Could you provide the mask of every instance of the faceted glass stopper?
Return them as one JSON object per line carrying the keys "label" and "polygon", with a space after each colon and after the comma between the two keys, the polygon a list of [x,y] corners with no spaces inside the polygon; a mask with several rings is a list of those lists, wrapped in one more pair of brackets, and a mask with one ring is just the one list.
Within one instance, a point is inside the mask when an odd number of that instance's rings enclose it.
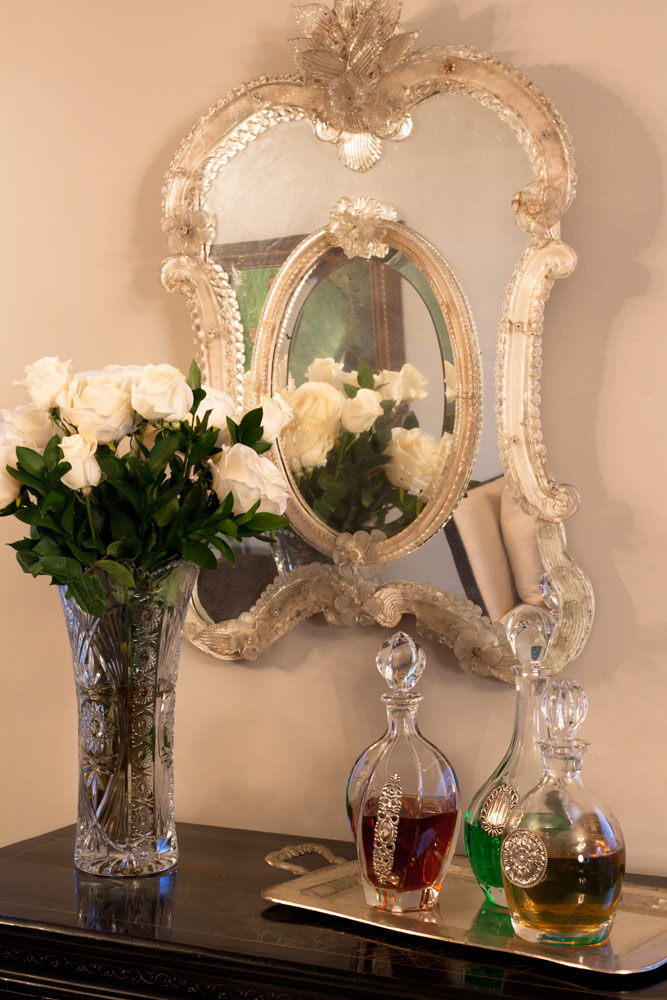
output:
{"label": "faceted glass stopper", "polygon": [[544,697],[542,708],[548,724],[552,739],[571,740],[575,737],[587,714],[588,702],[584,689],[573,680],[566,679],[559,681],[554,681],[548,689]]}
{"label": "faceted glass stopper", "polygon": [[395,634],[381,646],[376,658],[376,665],[389,687],[395,692],[407,693],[414,687],[424,670],[426,663],[426,659],[423,649],[406,633],[400,631]]}
{"label": "faceted glass stopper", "polygon": [[554,618],[546,609],[536,605],[528,605],[524,604],[517,607],[508,618],[506,625],[507,636],[518,661],[521,665],[541,666],[547,655],[548,648],[555,626]]}

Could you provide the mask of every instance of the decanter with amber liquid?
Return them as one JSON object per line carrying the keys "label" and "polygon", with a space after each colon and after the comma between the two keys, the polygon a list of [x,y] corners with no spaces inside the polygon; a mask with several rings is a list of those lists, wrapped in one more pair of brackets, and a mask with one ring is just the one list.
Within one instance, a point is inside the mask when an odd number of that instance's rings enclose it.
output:
{"label": "decanter with amber liquid", "polygon": [[[419,732],[416,713],[423,696],[412,690],[425,668],[425,653],[408,635],[399,631],[381,647],[375,663],[391,690],[381,697],[387,712],[387,730],[384,736],[358,759],[348,784],[348,813],[354,830],[365,898],[370,906],[395,912],[431,909],[436,901],[453,854],[459,817],[459,796],[456,776],[445,756]],[[364,775],[358,761],[365,761],[367,767]]]}
{"label": "decanter with amber liquid", "polygon": [[548,680],[552,672],[546,661],[549,643],[555,627],[553,614],[540,606],[520,605],[509,617],[506,624],[508,637],[518,663],[513,669],[516,689],[514,730],[507,752],[491,775],[474,796],[466,813],[464,830],[466,850],[472,870],[487,899],[498,906],[506,906],[500,862],[500,848],[505,824],[511,811],[521,796],[538,782],[543,772],[542,757],[538,741],[547,736],[544,717],[541,708]]}
{"label": "decanter with amber liquid", "polygon": [[508,907],[515,933],[524,940],[570,946],[596,945],[604,941],[609,934],[620,897],[625,867],[625,848],[620,826],[609,808],[585,786],[581,775],[583,755],[589,744],[575,736],[587,713],[587,700],[583,689],[572,680],[553,682],[544,698],[544,709],[552,737],[541,742],[545,770],[541,781],[520,800],[508,821],[501,848],[501,866]]}

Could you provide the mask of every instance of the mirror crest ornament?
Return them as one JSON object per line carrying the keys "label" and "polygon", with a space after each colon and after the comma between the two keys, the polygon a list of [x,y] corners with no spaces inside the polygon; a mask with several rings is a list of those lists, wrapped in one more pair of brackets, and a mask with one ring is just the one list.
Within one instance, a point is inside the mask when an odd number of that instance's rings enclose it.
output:
{"label": "mirror crest ornament", "polygon": [[[205,380],[229,393],[238,403],[243,399],[245,366],[243,328],[237,298],[227,272],[208,256],[216,221],[204,208],[213,180],[235,156],[280,124],[309,119],[318,138],[334,144],[341,163],[358,174],[382,159],[385,140],[410,141],[413,109],[433,95],[466,95],[488,108],[513,129],[535,173],[511,201],[516,226],[531,238],[509,279],[498,332],[496,370],[496,403],[498,448],[508,485],[523,511],[534,517],[540,558],[558,603],[560,623],[550,651],[555,670],[561,669],[581,651],[591,628],[594,604],[590,582],[568,552],[563,521],[575,512],[579,500],[573,487],[556,482],[546,460],[539,414],[543,313],[554,279],[569,275],[577,262],[575,252],[560,240],[560,220],[574,197],[576,181],[572,147],[565,124],[541,91],[513,67],[469,46],[442,46],[413,50],[416,34],[399,30],[400,0],[338,0],[330,11],[320,3],[296,10],[301,37],[290,43],[301,74],[261,78],[236,89],[204,115],[180,145],[166,177],[163,195],[163,224],[170,254],[161,267],[164,287],[186,295],[195,336],[196,354]],[[451,646],[465,669],[509,680],[512,655],[501,624],[490,622],[472,602],[431,584],[382,580],[375,566],[396,555],[395,540],[373,531],[337,535],[321,523],[311,536],[333,564],[314,562],[277,577],[253,608],[235,620],[214,623],[195,603],[185,632],[198,647],[225,659],[254,658],[299,621],[321,611],[331,624],[378,624],[394,629],[404,614],[415,614],[420,631]],[[479,416],[480,389],[471,357],[474,330],[465,299],[450,268],[429,243],[397,221],[395,212],[369,198],[340,200],[326,227],[306,237],[285,262],[266,301],[253,352],[251,393],[271,392],[276,347],[287,301],[306,264],[336,242],[347,253],[381,256],[382,248],[407,239],[411,253],[419,246],[422,265],[437,258],[438,279],[430,282],[445,313],[460,371],[456,410],[462,449],[442,479],[450,493],[435,517],[431,500],[409,528],[418,546],[449,517],[471,474]],[[294,492],[290,512],[299,531],[316,520]],[[471,338],[456,337],[456,323],[473,331]]]}

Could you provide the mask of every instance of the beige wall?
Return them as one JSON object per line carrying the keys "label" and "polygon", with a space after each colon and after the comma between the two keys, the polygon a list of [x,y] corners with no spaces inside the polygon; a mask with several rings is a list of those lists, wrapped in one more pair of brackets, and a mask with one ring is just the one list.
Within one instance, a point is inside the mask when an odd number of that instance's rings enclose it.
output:
{"label": "beige wall", "polygon": [[[569,672],[585,683],[590,697],[588,779],[613,805],[627,835],[631,868],[667,874],[662,832],[667,822],[667,736],[664,719],[667,630],[664,609],[666,480],[662,398],[667,360],[663,185],[667,122],[663,51],[667,8],[661,0],[563,0],[555,5],[536,0],[404,0],[404,25],[423,28],[420,43],[467,42],[512,61],[547,92],[571,128],[578,154],[579,196],[563,224],[563,237],[579,252],[575,275],[555,289],[547,314],[543,418],[551,461],[558,476],[577,485],[583,506],[568,528],[572,551],[589,573],[596,589],[598,616],[587,650]],[[185,302],[162,291],[156,275],[164,249],[159,212],[162,177],[178,143],[200,113],[236,84],[265,72],[292,71],[283,39],[296,33],[287,0],[118,0],[110,6],[95,0],[25,0],[4,9],[4,126],[2,236],[3,404],[16,406],[23,397],[9,385],[27,363],[47,353],[73,358],[78,369],[118,362],[166,361],[186,367],[192,352]],[[184,647],[177,710],[177,816],[181,820],[327,836],[345,836],[344,787],[354,757],[381,729],[381,682],[372,665],[381,630],[334,632],[315,620],[305,623],[254,664],[226,664]],[[71,822],[75,814],[75,715],[68,647],[55,591],[21,574],[9,548],[0,549],[1,700],[0,705],[0,842],[10,842]],[[465,803],[494,766],[509,740],[514,694],[496,682],[466,678],[447,651],[428,645],[432,662],[424,683],[423,731],[446,750],[459,774]],[[16,538],[15,524],[0,521],[0,542]]]}

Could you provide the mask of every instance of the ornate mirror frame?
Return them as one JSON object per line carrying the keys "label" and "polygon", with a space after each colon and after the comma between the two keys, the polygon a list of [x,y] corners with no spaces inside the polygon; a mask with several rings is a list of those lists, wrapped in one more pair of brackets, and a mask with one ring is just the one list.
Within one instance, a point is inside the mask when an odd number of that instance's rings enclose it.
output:
{"label": "ornate mirror frame", "polygon": [[[572,145],[564,122],[542,92],[515,68],[469,46],[445,46],[411,51],[413,35],[398,33],[397,17],[376,21],[380,57],[370,64],[363,94],[348,94],[361,72],[349,66],[332,81],[318,68],[325,47],[309,6],[296,11],[304,37],[292,44],[302,74],[260,78],[235,90],[206,113],[180,145],[167,174],[163,194],[163,224],[172,254],[161,266],[164,288],[185,294],[194,327],[196,354],[204,379],[241,401],[244,360],[243,333],[236,297],[224,270],[207,257],[215,222],[201,210],[215,175],[237,153],[278,123],[309,117],[320,140],[335,142],[339,159],[352,170],[366,170],[381,156],[383,141],[405,139],[411,128],[410,109],[433,94],[461,94],[474,98],[511,126],[530,159],[535,175],[512,200],[517,226],[531,235],[509,281],[498,332],[496,375],[498,449],[510,489],[523,510],[535,519],[540,557],[558,603],[559,625],[550,648],[553,665],[558,671],[581,652],[590,631],[594,609],[593,591],[584,573],[568,553],[563,522],[577,510],[578,496],[573,487],[557,483],[547,463],[540,422],[541,341],[544,309],[555,279],[569,275],[577,262],[575,252],[560,240],[560,219],[574,199],[576,181]],[[382,582],[369,565],[384,555],[372,532],[323,541],[322,549],[333,555],[334,565],[311,563],[274,580],[254,607],[234,620],[215,623],[194,603],[185,633],[197,647],[225,659],[254,658],[298,622],[319,611],[334,625],[358,623],[395,627],[405,613],[416,615],[418,629],[452,647],[465,670],[509,680],[513,658],[501,624],[490,622],[472,602],[428,583]],[[268,385],[267,350],[260,340],[253,370]],[[344,5],[337,3],[329,14],[343,16]]]}

